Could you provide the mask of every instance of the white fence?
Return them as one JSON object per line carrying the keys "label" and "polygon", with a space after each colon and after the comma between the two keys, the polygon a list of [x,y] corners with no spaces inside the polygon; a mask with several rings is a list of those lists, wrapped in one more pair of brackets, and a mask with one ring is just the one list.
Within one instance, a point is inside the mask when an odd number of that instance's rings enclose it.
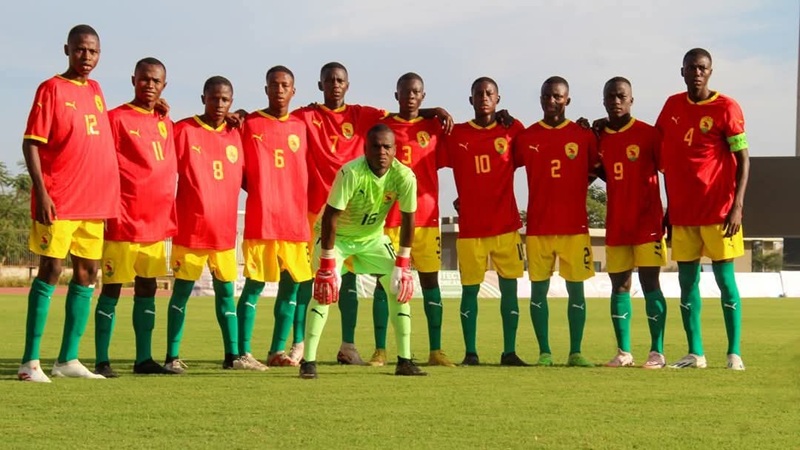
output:
{"label": "white fence", "polygon": [[[741,297],[748,298],[770,298],[787,297],[800,298],[800,272],[790,272],[754,273],[737,273],[736,278]],[[443,298],[459,298],[461,294],[460,277],[458,271],[443,271],[438,275]],[[611,283],[607,273],[600,273],[585,282],[585,297],[607,297],[611,289]],[[680,289],[677,272],[667,272],[660,275],[660,282],[664,295],[669,298],[676,298],[680,296]],[[480,298],[500,298],[496,272],[486,272],[485,279],[481,286]],[[702,297],[719,297],[720,293],[718,289],[712,272],[701,272],[700,290]],[[193,295],[214,295],[210,276],[206,270],[194,289]],[[375,284],[375,277],[359,275],[359,297],[371,297]],[[567,297],[565,281],[556,275],[550,281],[549,297]],[[520,298],[530,297],[530,283],[526,275],[518,283],[518,294]],[[637,277],[634,273],[631,293],[633,297],[644,297]],[[262,296],[273,297],[277,294],[277,283],[267,283]],[[237,296],[245,283],[240,266],[240,275],[235,285]],[[421,289],[415,272],[415,295],[419,297]]]}

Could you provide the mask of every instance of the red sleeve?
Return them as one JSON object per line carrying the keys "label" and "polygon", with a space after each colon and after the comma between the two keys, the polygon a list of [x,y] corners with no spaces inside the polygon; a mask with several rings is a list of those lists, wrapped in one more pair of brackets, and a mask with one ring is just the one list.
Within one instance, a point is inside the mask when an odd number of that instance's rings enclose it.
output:
{"label": "red sleeve", "polygon": [[599,150],[599,146],[598,139],[592,130],[584,130],[587,135],[589,154],[588,152],[589,160],[589,168],[590,172],[601,165],[601,160]]}
{"label": "red sleeve", "polygon": [[50,137],[50,133],[55,113],[55,94],[51,85],[45,82],[38,87],[29,115],[24,135],[24,139],[31,139],[46,144]]}
{"label": "red sleeve", "polygon": [[521,138],[525,135],[520,132],[512,142],[512,155],[513,159],[514,167],[517,168],[525,166],[524,153],[523,149],[521,146]]}
{"label": "red sleeve", "polygon": [[448,136],[449,135],[442,134],[439,143],[436,150],[437,154],[437,169],[448,167],[451,167],[450,163],[449,150],[449,142],[452,135]]}
{"label": "red sleeve", "polygon": [[655,126],[661,134],[663,132],[666,120],[669,120],[668,115],[669,115],[668,108],[669,103],[669,99],[667,99],[656,121]]}
{"label": "red sleeve", "polygon": [[363,104],[360,108],[359,117],[358,119],[362,127],[363,127],[364,133],[377,123],[388,115],[388,111],[370,106],[363,106]]}
{"label": "red sleeve", "polygon": [[724,133],[726,138],[739,135],[745,132],[743,113],[739,104],[730,98],[727,103],[725,114],[725,124]]}

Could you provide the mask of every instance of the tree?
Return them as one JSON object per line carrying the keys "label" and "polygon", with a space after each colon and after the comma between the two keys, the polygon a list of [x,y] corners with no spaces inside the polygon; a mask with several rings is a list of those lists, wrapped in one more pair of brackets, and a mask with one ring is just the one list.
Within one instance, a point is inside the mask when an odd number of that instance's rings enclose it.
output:
{"label": "tree", "polygon": [[605,228],[607,204],[607,195],[604,188],[594,185],[590,185],[587,195],[587,209],[589,228]]}
{"label": "tree", "polygon": [[[0,161],[0,266],[5,265],[7,261],[17,261],[27,256],[28,251],[27,244],[27,237],[30,226],[30,195],[32,183],[30,178],[26,173],[12,174],[4,163]],[[18,163],[19,168],[24,168],[24,163]]]}

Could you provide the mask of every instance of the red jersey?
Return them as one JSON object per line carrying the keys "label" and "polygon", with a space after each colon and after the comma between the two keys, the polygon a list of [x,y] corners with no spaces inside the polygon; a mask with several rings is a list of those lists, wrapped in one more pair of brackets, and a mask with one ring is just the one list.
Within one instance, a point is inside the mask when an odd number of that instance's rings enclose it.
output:
{"label": "red jersey", "polygon": [[747,148],[743,114],[737,102],[729,97],[716,93],[709,99],[694,104],[685,93],[679,93],[668,98],[658,118],[656,125],[662,136],[661,165],[665,177],[670,220],[673,225],[688,226],[710,225],[723,223],[732,206],[735,194],[737,163],[733,152]]}
{"label": "red jersey", "polygon": [[175,150],[172,120],[166,118],[162,118],[152,111],[148,111],[131,104],[124,104],[108,112],[117,154],[121,187],[121,210],[118,219],[108,219],[104,236],[105,240],[149,243],[163,240],[174,235],[177,231],[175,204],[175,190],[177,179],[177,158]]}
{"label": "red jersey", "polygon": [[514,172],[514,159],[512,155],[512,141],[525,127],[517,120],[508,129],[495,122],[484,128],[479,126],[472,121],[455,125],[450,135],[446,137],[446,145],[441,166],[452,168],[460,203],[459,212],[459,238],[476,238],[496,236],[518,230],[522,225],[514,194],[513,180]]}
{"label": "red jersey", "polygon": [[201,121],[198,115],[182,120],[175,124],[175,144],[178,157],[178,169],[179,177],[177,195],[178,232],[173,242],[188,248],[199,249],[227,250],[235,248],[238,198],[242,182],[243,164],[241,137],[238,130],[228,128],[224,123],[216,129]]}
{"label": "red jersey", "polygon": [[[443,134],[442,126],[438,119],[425,119],[421,117],[408,121],[396,116],[391,116],[381,120],[395,133],[396,151],[396,159],[412,169],[417,179],[417,209],[415,215],[415,227],[439,227],[439,210],[438,203],[439,187],[437,171],[442,158],[436,154],[442,151],[439,147]],[[397,227],[401,225],[401,216],[396,204],[390,211],[385,223],[385,227]]]}
{"label": "red jersey", "polygon": [[663,233],[663,214],[658,177],[658,153],[660,145],[660,136],[653,126],[632,118],[630,122],[617,131],[606,128],[600,136],[599,149],[606,176],[606,187],[608,198],[606,224],[606,244],[611,246],[624,245],[637,245],[661,240]]}
{"label": "red jersey", "polygon": [[[116,217],[119,213],[120,188],[117,161],[103,93],[98,83],[92,79],[83,83],[65,78],[57,75],[39,84],[27,122],[24,138],[37,142],[44,185],[55,206],[57,219],[72,220],[94,220]],[[31,195],[31,217],[35,217],[36,195]]]}
{"label": "red jersey", "polygon": [[307,140],[306,127],[301,119],[290,115],[280,118],[274,117],[262,111],[255,111],[247,116],[242,133],[244,151],[246,188],[248,193],[246,205],[244,239],[266,239],[296,242],[307,242],[310,238],[307,215],[308,196],[307,191],[308,176],[307,163]]}
{"label": "red jersey", "polygon": [[364,139],[367,132],[378,120],[387,115],[386,111],[367,106],[355,105],[348,105],[332,110],[322,105],[299,108],[292,113],[303,120],[308,130],[308,168],[309,172],[308,199],[309,212],[316,214],[321,212],[326,203],[329,192],[338,171],[342,165],[364,154]]}
{"label": "red jersey", "polygon": [[530,236],[583,234],[588,232],[588,222],[586,206],[589,171],[599,164],[596,138],[593,132],[565,119],[559,126],[552,127],[541,121],[533,124],[518,136],[515,143],[515,162],[518,167],[525,166],[528,183],[527,224],[526,234]]}

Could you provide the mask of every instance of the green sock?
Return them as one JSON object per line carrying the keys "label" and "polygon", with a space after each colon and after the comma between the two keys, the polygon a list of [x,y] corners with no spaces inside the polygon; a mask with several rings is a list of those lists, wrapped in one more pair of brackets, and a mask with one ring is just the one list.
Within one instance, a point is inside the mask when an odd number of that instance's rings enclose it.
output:
{"label": "green sock", "polygon": [[650,351],[654,351],[660,353],[664,353],[663,343],[667,313],[667,306],[666,301],[661,290],[659,290],[644,293],[645,301],[645,307],[651,339],[651,344]]}
{"label": "green sock", "polygon": [[387,331],[389,319],[389,309],[386,291],[381,287],[376,287],[373,296],[373,309],[372,309],[374,329],[375,349],[386,349]]}
{"label": "green sock", "polygon": [[741,302],[739,293],[735,278],[734,267],[733,262],[713,263],[712,268],[717,284],[721,292],[721,302],[728,341],[728,346],[727,353],[732,354],[741,355],[740,345],[741,333]]}
{"label": "green sock", "polygon": [[355,343],[355,330],[357,322],[358,312],[358,301],[356,275],[350,271],[341,276],[340,298],[338,303],[341,315],[342,338],[342,342],[347,343]]}
{"label": "green sock", "polygon": [[584,287],[583,282],[573,282],[567,281],[566,286],[568,294],[568,316],[570,340],[570,354],[575,353],[580,353],[582,340],[586,318],[586,303],[584,293]]}
{"label": "green sock", "polygon": [[222,334],[225,354],[234,355],[238,355],[239,348],[238,341],[238,320],[236,314],[236,308],[234,298],[234,288],[232,282],[224,282],[214,278],[212,282],[215,294],[215,308],[217,312],[217,318]]}
{"label": "green sock", "polygon": [[109,351],[110,343],[115,323],[115,308],[118,302],[118,298],[109,297],[102,294],[99,296],[95,311],[95,337],[96,363],[105,362],[110,362]]}
{"label": "green sock", "polygon": [[462,330],[466,349],[466,353],[470,353],[477,354],[477,347],[476,343],[477,337],[478,294],[480,289],[480,284],[475,285],[466,285],[462,286],[462,293],[460,310]]}
{"label": "green sock", "polygon": [[[411,359],[411,346],[410,342],[411,330],[411,309],[409,301],[402,304],[398,302],[395,294],[387,292],[388,301],[387,299],[390,318],[395,334],[397,349],[397,354],[399,358]],[[384,286],[388,286],[391,280],[390,275],[384,275],[379,279]]]}
{"label": "green sock", "polygon": [[167,359],[178,357],[184,327],[187,304],[195,281],[176,279],[173,287],[173,291],[168,306],[167,343]]}
{"label": "green sock", "polygon": [[246,278],[237,306],[237,315],[239,338],[239,354],[243,355],[251,352],[251,342],[256,316],[256,307],[265,283]]}
{"label": "green sock", "polygon": [[65,308],[66,314],[61,347],[58,358],[58,362],[62,363],[73,360],[78,358],[78,354],[80,341],[85,330],[91,309],[91,299],[94,291],[94,287],[86,287],[70,282],[66,299]]}
{"label": "green sock", "polygon": [[422,289],[424,309],[427,320],[427,324],[429,337],[429,351],[441,350],[441,334],[443,315],[443,307],[440,287],[428,289]]}
{"label": "green sock", "polygon": [[683,324],[687,339],[690,353],[700,356],[704,356],[704,353],[701,330],[701,318],[702,300],[699,289],[700,271],[700,267],[699,262],[678,262],[679,281],[681,292],[681,301],[680,305]]}
{"label": "green sock", "polygon": [[504,354],[513,353],[515,352],[516,337],[519,319],[519,312],[517,292],[517,279],[509,279],[498,276],[498,282],[501,294],[500,307],[502,320],[504,343]]}
{"label": "green sock", "polygon": [[135,363],[138,364],[150,359],[152,359],[152,335],[155,323],[156,310],[155,297],[142,297],[134,296],[133,301],[133,311],[132,315],[133,327],[135,334],[136,358]]}
{"label": "green sock", "polygon": [[297,293],[299,285],[295,283],[288,271],[282,271],[275,302],[274,309],[274,325],[270,352],[274,353],[276,352],[285,351],[286,342],[292,327],[297,303]]}
{"label": "green sock", "polygon": [[304,348],[304,359],[309,362],[316,361],[317,351],[318,346],[321,335],[328,317],[329,305],[323,305],[315,300],[310,303],[310,311],[307,326],[307,342]]}
{"label": "green sock", "polygon": [[630,327],[632,311],[631,297],[629,292],[612,293],[610,304],[611,318],[616,338],[618,348],[626,353],[631,351]]}
{"label": "green sock", "polygon": [[550,279],[540,281],[531,281],[531,295],[530,312],[535,334],[538,342],[540,354],[546,353],[550,355],[551,351],[549,344],[549,308],[547,296],[550,284]]}
{"label": "green sock", "polygon": [[294,316],[294,330],[293,343],[296,344],[304,343],[306,322],[308,307],[312,297],[313,279],[305,282],[299,283],[298,292],[296,297],[297,303]]}
{"label": "green sock", "polygon": [[28,297],[28,307],[27,311],[25,343],[23,357],[21,362],[25,363],[31,360],[36,360],[40,359],[40,346],[42,337],[46,323],[51,300],[55,287],[35,277],[32,283]]}

